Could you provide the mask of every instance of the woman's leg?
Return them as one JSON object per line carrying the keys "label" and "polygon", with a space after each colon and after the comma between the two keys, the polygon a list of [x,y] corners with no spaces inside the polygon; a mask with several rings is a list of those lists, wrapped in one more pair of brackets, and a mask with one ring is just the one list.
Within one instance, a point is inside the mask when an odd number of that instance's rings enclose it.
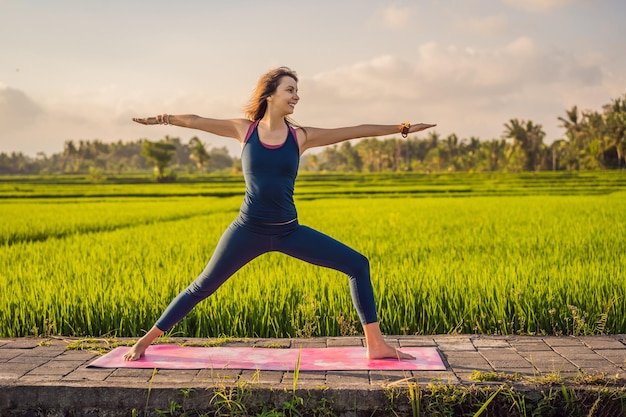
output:
{"label": "woman's leg", "polygon": [[344,244],[320,232],[305,226],[299,226],[295,231],[275,240],[273,249],[313,264],[338,270],[348,275],[352,299],[364,329],[367,346],[367,353],[369,358],[392,358],[413,359],[411,355],[403,353],[388,345],[385,341],[379,327],[373,290],[370,277],[369,261],[365,256]]}
{"label": "woman's leg", "polygon": [[137,360],[142,356],[149,345],[159,336],[171,328],[191,311],[196,305],[214,292],[231,276],[244,265],[261,254],[268,251],[270,247],[269,237],[253,233],[236,222],[231,224],[222,236],[208,264],[200,275],[184,290],[173,299],[151,330],[144,335],[123,358],[127,360]]}

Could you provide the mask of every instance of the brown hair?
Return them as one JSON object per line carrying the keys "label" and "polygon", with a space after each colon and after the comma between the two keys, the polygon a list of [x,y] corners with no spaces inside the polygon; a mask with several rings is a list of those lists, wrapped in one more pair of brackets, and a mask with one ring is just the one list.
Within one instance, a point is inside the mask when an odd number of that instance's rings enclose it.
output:
{"label": "brown hair", "polygon": [[[260,120],[264,115],[267,109],[267,98],[275,92],[279,84],[282,77],[287,76],[291,77],[298,83],[297,73],[287,67],[282,66],[269,71],[260,77],[255,90],[247,106],[244,107],[245,117],[252,121]],[[297,126],[290,118],[286,117],[286,121],[291,125]]]}

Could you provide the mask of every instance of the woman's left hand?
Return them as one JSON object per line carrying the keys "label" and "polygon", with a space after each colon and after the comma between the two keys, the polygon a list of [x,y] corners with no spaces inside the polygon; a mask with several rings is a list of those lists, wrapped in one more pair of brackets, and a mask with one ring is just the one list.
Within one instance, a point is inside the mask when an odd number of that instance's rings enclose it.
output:
{"label": "woman's left hand", "polygon": [[436,126],[436,124],[431,124],[421,123],[417,123],[419,124],[412,125],[410,126],[409,133],[413,133],[425,130],[432,127]]}

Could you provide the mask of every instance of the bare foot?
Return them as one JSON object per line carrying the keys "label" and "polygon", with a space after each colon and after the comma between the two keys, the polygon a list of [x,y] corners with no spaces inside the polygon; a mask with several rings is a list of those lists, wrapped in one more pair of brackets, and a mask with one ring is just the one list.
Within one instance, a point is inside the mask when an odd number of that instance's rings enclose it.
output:
{"label": "bare foot", "polygon": [[368,347],[367,351],[367,355],[368,359],[384,359],[388,358],[412,360],[416,358],[409,354],[400,351],[386,344],[373,347]]}
{"label": "bare foot", "polygon": [[130,351],[126,353],[123,357],[125,361],[135,361],[139,359],[143,356],[144,356],[145,351],[147,348],[147,346],[145,346],[139,341],[132,347]]}

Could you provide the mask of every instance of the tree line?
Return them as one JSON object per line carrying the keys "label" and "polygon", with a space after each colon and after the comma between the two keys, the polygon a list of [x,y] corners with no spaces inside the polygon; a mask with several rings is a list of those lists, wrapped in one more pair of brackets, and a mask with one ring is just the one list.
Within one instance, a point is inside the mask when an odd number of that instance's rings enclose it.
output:
{"label": "tree line", "polygon": [[319,171],[379,172],[384,171],[449,172],[454,171],[498,171],[519,172],[524,171],[621,169],[626,167],[626,94],[602,107],[601,111],[580,111],[576,105],[565,111],[565,117],[558,117],[559,124],[565,131],[565,137],[548,144],[544,143],[545,133],[542,126],[531,121],[512,119],[505,123],[501,138],[482,141],[476,137],[460,139],[455,133],[444,137],[435,131],[429,131],[425,139],[410,138],[406,140],[398,139],[380,140],[373,138],[362,140],[355,144],[348,142],[326,148],[323,152],[307,157],[304,169]]}
{"label": "tree line", "polygon": [[93,175],[135,173],[154,171],[158,179],[165,180],[174,178],[176,172],[191,173],[231,170],[236,163],[236,159],[230,156],[226,147],[208,149],[195,135],[188,143],[183,143],[180,138],[167,136],[159,141],[151,141],[144,139],[128,142],[119,141],[111,143],[95,140],[65,141],[63,152],[48,156],[40,152],[34,159],[21,153],[0,153],[0,174],[19,174],[23,175],[40,174],[50,175],[59,174],[86,174]]}
{"label": "tree line", "polygon": [[[623,169],[626,165],[626,94],[603,106],[600,111],[590,110],[580,111],[576,105],[565,111],[565,115],[557,118],[565,136],[547,145],[544,141],[546,135],[541,125],[529,120],[512,119],[505,123],[501,137],[484,141],[476,137],[460,139],[455,133],[444,137],[435,131],[428,132],[426,138],[388,139],[366,138],[355,143],[348,141],[326,148],[319,153],[304,155],[300,169],[309,171],[372,172],[412,171],[419,172],[483,171],[494,172],[498,171],[519,172],[523,171]],[[230,156],[226,148],[207,149],[206,145],[194,136],[186,144],[176,137],[166,137],[158,141],[141,140],[130,142],[105,143],[99,140],[87,141],[65,141],[63,152],[49,156],[41,153],[34,158],[20,153],[0,153],[0,174],[117,174],[153,171],[160,181],[174,180],[176,173],[240,172],[241,164],[238,158]]]}

